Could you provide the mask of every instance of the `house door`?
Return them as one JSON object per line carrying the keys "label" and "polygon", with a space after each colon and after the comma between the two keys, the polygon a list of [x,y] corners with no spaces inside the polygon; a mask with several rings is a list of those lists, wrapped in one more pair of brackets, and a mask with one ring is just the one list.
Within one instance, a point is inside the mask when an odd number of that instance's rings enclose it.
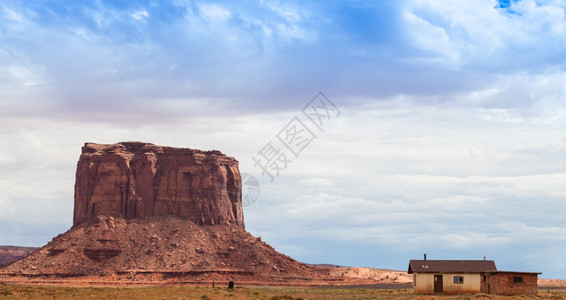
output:
{"label": "house door", "polygon": [[434,275],[434,293],[443,293],[443,275]]}

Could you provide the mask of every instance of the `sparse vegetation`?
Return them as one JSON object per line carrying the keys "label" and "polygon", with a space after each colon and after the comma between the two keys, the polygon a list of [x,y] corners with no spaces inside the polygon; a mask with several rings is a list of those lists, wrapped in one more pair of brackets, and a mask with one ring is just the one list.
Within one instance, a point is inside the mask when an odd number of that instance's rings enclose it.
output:
{"label": "sparse vegetation", "polygon": [[[477,296],[473,295],[444,296],[432,295],[413,295],[412,291],[377,289],[328,287],[322,288],[293,288],[271,287],[237,287],[232,290],[221,288],[184,286],[180,287],[73,287],[51,286],[13,285],[0,285],[0,299],[37,299],[41,300],[62,299],[165,299],[200,299],[204,300],[217,299],[245,299],[278,300],[327,299],[383,299],[430,300],[434,299],[443,300],[483,299],[505,300],[520,299],[516,296],[512,297],[488,295]],[[566,291],[554,291],[550,292],[542,291],[536,296],[520,296],[521,299],[566,299]]]}
{"label": "sparse vegetation", "polygon": [[283,295],[281,296],[273,296],[269,299],[272,300],[294,300],[296,299],[288,295]]}

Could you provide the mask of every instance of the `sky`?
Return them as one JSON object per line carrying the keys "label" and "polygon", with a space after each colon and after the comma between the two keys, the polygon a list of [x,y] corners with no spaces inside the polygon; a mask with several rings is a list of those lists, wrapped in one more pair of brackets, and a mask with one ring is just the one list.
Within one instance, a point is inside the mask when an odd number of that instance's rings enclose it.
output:
{"label": "sky", "polygon": [[[41,246],[71,227],[76,163],[84,142],[108,143],[142,141],[162,145],[220,151],[239,160],[240,170],[256,178],[261,191],[254,203],[244,208],[246,229],[286,254],[304,262],[406,270],[410,259],[420,259],[426,252],[429,259],[494,259],[499,270],[543,272],[541,277],[566,279],[566,76],[566,0],[517,0],[273,1],[267,0],[221,1],[176,0],[166,1],[25,1],[7,0],[0,2],[0,245]],[[276,164],[262,165],[271,158],[277,153]]]}

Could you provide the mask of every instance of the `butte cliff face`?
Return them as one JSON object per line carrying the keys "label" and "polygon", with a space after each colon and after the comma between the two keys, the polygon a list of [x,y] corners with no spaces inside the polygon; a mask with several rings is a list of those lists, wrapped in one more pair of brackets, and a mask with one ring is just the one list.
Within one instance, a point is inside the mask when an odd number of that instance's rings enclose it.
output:
{"label": "butte cliff face", "polygon": [[164,147],[142,142],[122,142],[109,145],[88,143],[84,145],[77,167],[75,190],[74,215],[73,226],[95,219],[99,216],[109,216],[130,219],[156,216],[173,215],[187,218],[199,225],[232,224],[244,227],[241,197],[241,180],[237,160],[218,151],[204,151],[181,148]]}

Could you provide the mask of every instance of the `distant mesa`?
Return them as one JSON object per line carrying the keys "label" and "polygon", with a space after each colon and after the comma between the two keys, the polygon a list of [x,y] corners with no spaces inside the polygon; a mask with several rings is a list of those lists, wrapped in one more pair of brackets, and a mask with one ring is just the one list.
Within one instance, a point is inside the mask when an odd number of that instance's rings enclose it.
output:
{"label": "distant mesa", "polygon": [[38,249],[39,248],[33,247],[27,247],[7,246],[0,246],[0,266],[6,264],[7,264],[25,257],[30,253]]}

